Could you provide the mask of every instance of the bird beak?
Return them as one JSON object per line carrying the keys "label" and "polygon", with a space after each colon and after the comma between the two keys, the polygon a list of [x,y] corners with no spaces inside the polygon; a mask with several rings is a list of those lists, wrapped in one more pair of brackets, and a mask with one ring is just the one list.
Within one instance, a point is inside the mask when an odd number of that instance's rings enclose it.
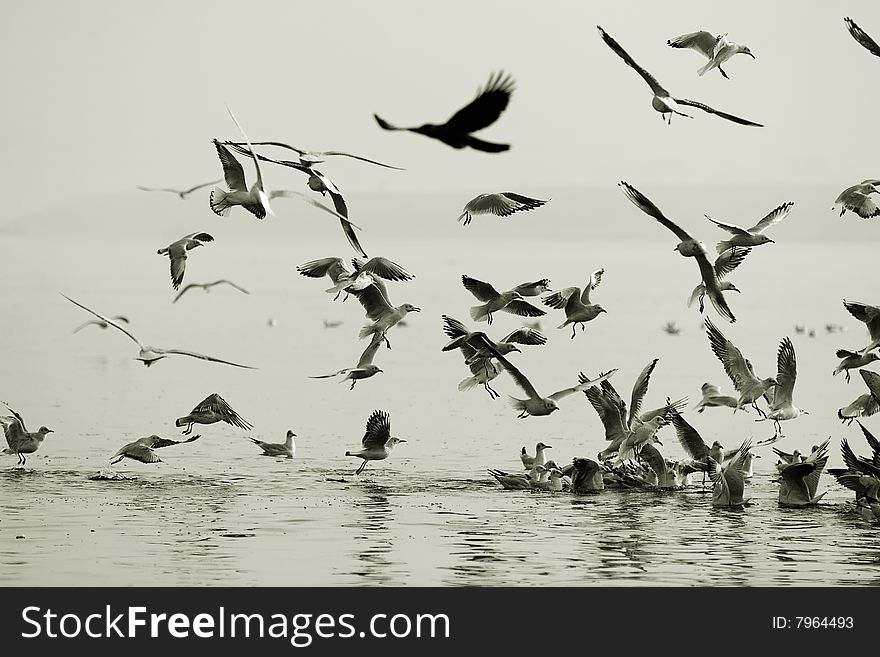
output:
{"label": "bird beak", "polygon": [[421,312],[421,309],[417,307],[413,307],[412,310],[412,311],[417,312]]}
{"label": "bird beak", "polygon": [[754,59],[756,59],[756,58],[751,52],[747,52],[746,54]]}
{"label": "bird beak", "polygon": [[50,433],[54,433],[54,430],[50,429],[48,429],[47,432]]}
{"label": "bird beak", "polygon": [[384,370],[380,369],[382,368],[377,368],[377,372],[383,372],[384,374]]}
{"label": "bird beak", "polygon": [[407,440],[405,439],[398,439],[399,442],[407,442]]}
{"label": "bird beak", "polygon": [[757,454],[752,454],[753,458],[762,458],[761,455]]}
{"label": "bird beak", "polygon": [[663,444],[660,440],[655,438],[657,444],[661,444],[659,445],[663,446]]}
{"label": "bird beak", "polygon": [[553,447],[549,445],[544,445],[545,450],[546,449],[549,449]]}
{"label": "bird beak", "polygon": [[771,239],[767,239],[768,243],[775,243],[775,240]]}

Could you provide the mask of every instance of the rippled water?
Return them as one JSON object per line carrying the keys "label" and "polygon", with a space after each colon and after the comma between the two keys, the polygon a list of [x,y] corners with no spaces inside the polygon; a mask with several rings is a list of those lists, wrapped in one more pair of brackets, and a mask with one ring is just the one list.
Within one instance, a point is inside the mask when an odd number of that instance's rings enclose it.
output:
{"label": "rippled water", "polygon": [[[390,335],[393,347],[376,356],[385,372],[355,387],[306,378],[354,364],[365,344],[354,337],[364,318],[356,301],[332,303],[323,282],[296,276],[295,264],[344,251],[272,239],[251,250],[219,239],[190,258],[186,281],[208,281],[225,275],[253,292],[247,297],[232,290],[194,291],[173,305],[166,263],[142,244],[51,241],[40,245],[41,266],[32,268],[33,238],[5,236],[0,291],[3,295],[0,391],[34,429],[42,423],[55,429],[24,471],[11,470],[15,457],[0,460],[0,582],[6,584],[437,585],[570,584],[675,585],[880,584],[877,530],[852,513],[851,493],[824,476],[819,488],[830,492],[817,509],[779,509],[771,450],[765,447],[746,492],[754,504],[741,511],[715,510],[699,487],[673,492],[608,491],[596,496],[502,491],[485,468],[519,469],[519,447],[544,440],[559,463],[595,454],[605,445],[600,420],[581,394],[565,399],[552,417],[519,420],[503,398],[494,402],[481,390],[460,394],[455,386],[467,373],[458,355],[442,353],[441,313],[467,320],[473,300],[458,282],[463,272],[505,286],[548,275],[556,287],[582,283],[586,272],[603,265],[607,273],[594,298],[609,310],[573,340],[553,327],[562,321],[556,313],[543,322],[549,345],[523,348],[516,361],[543,394],[572,385],[578,373],[620,368],[613,382],[626,398],[643,365],[658,357],[645,408],[685,395],[695,403],[704,380],[731,387],[709,348],[697,313],[683,304],[695,282],[696,266],[673,253],[669,242],[512,242],[500,250],[454,241],[423,246],[389,240],[382,252],[417,273],[415,281],[390,287],[393,303],[413,302],[424,310]],[[863,346],[867,333],[842,309],[841,297],[872,301],[872,283],[861,278],[871,263],[871,244],[827,245],[792,242],[755,255],[735,281],[744,292],[730,301],[741,321],[721,328],[750,357],[760,375],[774,372],[776,345],[789,333],[795,342],[800,370],[796,396],[811,414],[786,424],[782,449],[802,451],[832,435],[831,466],[840,464],[837,445],[844,436],[865,453],[858,429],[841,427],[834,413],[864,391],[858,375],[850,385],[830,376],[836,348]],[[288,427],[298,433],[296,460],[262,458],[240,431],[226,425],[202,426],[200,441],[161,450],[162,464],[123,463],[113,468],[131,479],[91,481],[121,445],[146,434],[179,435],[173,421],[216,390],[254,427],[253,436],[280,443]],[[260,367],[252,372],[184,359],[167,359],[148,369],[133,360],[136,351],[124,336],[92,327],[72,336],[69,330],[88,318],[58,291],[109,314],[128,314],[137,335],[158,345],[195,349]],[[359,444],[367,416],[377,407],[391,412],[393,433],[407,439],[390,458],[353,477],[358,461],[342,455]],[[766,438],[773,430],[750,415],[710,412],[686,415],[706,439],[734,447],[747,436]],[[499,315],[489,335],[502,336],[518,325],[516,317]],[[671,429],[662,430],[664,455],[683,456]],[[682,334],[668,337],[660,329],[666,320],[678,321]],[[502,394],[521,394],[505,376],[495,386]],[[820,254],[834,261],[826,268],[802,267]],[[847,334],[826,334],[825,321],[846,324]],[[792,332],[796,322],[818,330],[814,338]],[[160,246],[176,228],[148,238]],[[339,328],[323,329],[322,319],[344,320]],[[798,272],[775,280],[769,273]]]}

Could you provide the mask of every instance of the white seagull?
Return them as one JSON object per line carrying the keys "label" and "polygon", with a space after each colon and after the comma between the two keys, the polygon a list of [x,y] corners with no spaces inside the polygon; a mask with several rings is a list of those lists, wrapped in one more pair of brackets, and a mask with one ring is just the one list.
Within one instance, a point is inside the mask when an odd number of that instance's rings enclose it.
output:
{"label": "white seagull", "polygon": [[21,415],[13,409],[5,402],[0,402],[4,404],[13,416],[0,416],[0,424],[3,428],[8,447],[2,452],[16,455],[18,460],[16,467],[24,467],[26,463],[26,455],[33,453],[39,448],[46,436],[54,431],[42,425],[37,432],[29,432]]}
{"label": "white seagull", "polygon": [[762,417],[766,417],[764,411],[759,408],[756,403],[769,389],[780,385],[776,379],[772,377],[761,379],[756,376],[750,361],[745,358],[740,350],[718,330],[708,318],[704,321],[712,351],[724,366],[725,371],[733,383],[735,388],[740,394],[735,411],[747,405],[752,405]]}
{"label": "white seagull", "polygon": [[[691,49],[703,55],[707,59],[711,61],[714,57],[716,44],[719,37],[707,31],[695,31],[697,32],[688,33],[667,41],[667,45],[673,48],[680,49]],[[729,79],[729,77],[719,64],[717,68],[724,78]]]}
{"label": "white seagull", "polygon": [[472,307],[470,311],[471,318],[475,321],[486,321],[491,325],[493,321],[493,314],[497,312],[502,311],[521,316],[530,317],[544,316],[546,312],[523,300],[523,295],[515,290],[510,290],[500,293],[490,284],[462,274],[462,282],[465,288],[485,304]]}
{"label": "white seagull", "polygon": [[871,351],[880,344],[880,307],[873,306],[859,302],[843,300],[843,303],[848,312],[854,317],[865,324],[868,330],[872,342],[859,353],[864,355]]}
{"label": "white seagull", "polygon": [[243,288],[228,280],[224,279],[222,279],[208,283],[192,283],[188,284],[177,294],[173,300],[175,304],[188,290],[195,288],[200,288],[207,292],[209,292],[212,287],[223,284],[231,286],[242,293],[247,295],[249,292]]}
{"label": "white seagull", "polygon": [[807,461],[787,464],[780,470],[781,478],[778,499],[779,506],[799,508],[816,505],[826,493],[816,494],[820,478],[828,459],[828,446],[830,439],[826,439]]}
{"label": "white seagull", "polygon": [[[734,247],[723,252],[715,259],[713,267],[718,283],[719,289],[723,292],[727,291],[740,293],[740,290],[732,283],[724,279],[730,273],[740,265],[748,254],[752,251],[750,248]],[[706,285],[701,281],[693,290],[687,302],[687,306],[691,307],[695,301],[699,301],[699,309],[700,313],[704,313],[704,299],[706,292]]]}
{"label": "white seagull", "polygon": [[699,102],[682,98],[676,98],[671,96],[650,73],[636,63],[628,53],[611,37],[601,27],[597,26],[600,33],[606,44],[644,79],[651,89],[653,94],[652,105],[655,110],[660,113],[662,118],[671,123],[672,113],[690,118],[694,118],[679,110],[677,106],[685,106],[694,107],[703,111],[742,125],[761,127],[763,125],[717,110]]}
{"label": "white seagull", "polygon": [[747,46],[734,43],[728,40],[726,34],[718,36],[714,45],[710,59],[710,61],[698,70],[698,74],[701,76],[715,68],[720,68],[720,66],[736,54],[740,53],[745,54],[755,59],[755,57]]}
{"label": "white seagull", "polygon": [[777,385],[769,388],[764,394],[770,408],[769,413],[764,417],[756,419],[756,421],[773,420],[776,434],[781,436],[780,422],[796,418],[802,414],[809,414],[806,410],[797,408],[793,403],[792,398],[797,375],[797,367],[795,351],[790,338],[785,337],[780,344],[777,355],[777,373],[776,377]]}
{"label": "white seagull", "polygon": [[172,355],[181,355],[247,369],[257,369],[250,366],[239,364],[190,351],[175,349],[166,349],[145,345],[130,331],[108,318],[94,311],[74,300],[62,294],[67,300],[97,317],[122,332],[139,346],[139,355],[135,358],[148,367],[157,361]]}
{"label": "white seagull", "polygon": [[292,430],[287,430],[286,439],[284,443],[267,443],[254,438],[249,438],[249,440],[258,446],[263,450],[262,456],[286,456],[286,458],[295,458],[296,447],[294,439],[296,435]]}
{"label": "white seagull", "polygon": [[849,405],[838,410],[838,418],[842,420],[845,424],[849,424],[856,418],[872,416],[880,412],[880,375],[872,371],[862,369],[858,371],[868,387],[869,392],[860,396]]}
{"label": "white seagull", "polygon": [[196,232],[185,236],[165,247],[157,250],[157,255],[167,255],[170,260],[170,269],[172,284],[175,290],[179,289],[184,277],[188,251],[215,240],[210,234],[202,232]]}
{"label": "white seagull", "polygon": [[469,201],[458,218],[459,222],[463,220],[463,226],[467,226],[472,220],[473,216],[479,215],[490,214],[501,217],[506,217],[520,211],[529,211],[545,205],[548,201],[539,200],[511,192],[501,192],[499,193],[489,193],[481,194]]}
{"label": "white seagull", "polygon": [[575,337],[577,324],[581,326],[582,330],[585,330],[585,323],[595,319],[599,314],[607,312],[600,304],[592,304],[590,300],[590,292],[598,287],[601,282],[605,268],[594,271],[591,275],[590,279],[585,285],[582,293],[580,288],[575,286],[562,289],[541,299],[544,304],[554,309],[564,309],[566,316],[566,321],[556,328],[561,330],[571,323],[572,327],[571,340]]}
{"label": "white seagull", "polygon": [[719,254],[736,247],[753,247],[775,242],[763,233],[766,229],[782,221],[790,212],[795,202],[788,201],[774,209],[753,226],[746,229],[736,225],[719,221],[708,215],[704,215],[708,220],[733,235],[729,240],[719,241],[716,247]]}
{"label": "white seagull", "polygon": [[162,438],[157,435],[151,435],[125,445],[116,452],[110,459],[110,464],[115,464],[127,458],[149,464],[163,461],[155,454],[154,450],[163,447],[188,443],[199,439],[201,435],[196,435],[182,441],[176,441]]}
{"label": "white seagull", "polygon": [[832,209],[840,212],[841,218],[847,210],[855,213],[863,219],[867,219],[880,216],[880,208],[870,194],[880,193],[880,179],[866,179],[861,183],[847,188],[838,196]]}
{"label": "white seagull", "polygon": [[344,455],[363,459],[363,463],[358,468],[354,474],[359,475],[365,468],[369,461],[383,460],[389,457],[394,447],[398,444],[407,441],[390,434],[390,416],[386,411],[376,410],[370,416],[367,422],[365,435],[362,440],[362,449],[357,452],[346,451]]}
{"label": "white seagull", "polygon": [[378,334],[373,337],[370,343],[361,355],[356,367],[345,368],[333,373],[325,375],[310,376],[309,378],[317,379],[322,378],[329,378],[343,374],[347,375],[340,382],[351,380],[350,390],[353,390],[357,381],[371,377],[378,373],[383,372],[381,368],[373,364],[373,360],[384,338],[383,334]]}
{"label": "white seagull", "polygon": [[187,426],[182,433],[186,435],[191,434],[195,423],[206,425],[222,421],[230,425],[248,431],[254,427],[242,418],[218,393],[212,393],[201,402],[187,415],[176,419],[175,426],[179,427]]}

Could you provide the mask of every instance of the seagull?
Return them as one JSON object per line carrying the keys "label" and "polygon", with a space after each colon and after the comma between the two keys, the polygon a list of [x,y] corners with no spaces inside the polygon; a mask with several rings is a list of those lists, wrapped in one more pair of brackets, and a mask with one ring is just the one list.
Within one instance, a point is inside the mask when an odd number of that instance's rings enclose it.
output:
{"label": "seagull", "polygon": [[[719,289],[723,292],[729,291],[740,293],[740,290],[731,282],[724,280],[726,276],[739,266],[745,258],[751,252],[751,248],[734,247],[720,254],[716,259],[713,265],[713,269],[718,282]],[[687,306],[691,307],[695,301],[699,301],[699,308],[701,315],[704,311],[704,299],[706,292],[706,285],[701,281],[693,290],[687,302]]]}
{"label": "seagull", "polygon": [[721,254],[735,247],[753,247],[775,242],[763,233],[766,229],[780,222],[787,217],[795,203],[790,201],[778,206],[753,226],[747,229],[741,227],[734,224],[726,223],[717,220],[708,215],[704,215],[708,220],[733,235],[729,240],[718,242],[716,248],[718,253]]}
{"label": "seagull", "polygon": [[383,460],[389,457],[393,449],[398,443],[407,442],[406,440],[390,435],[390,416],[386,411],[376,410],[370,416],[367,422],[365,435],[362,441],[362,449],[357,452],[346,451],[344,455],[363,459],[363,463],[358,468],[354,474],[359,475],[365,468],[370,460]]}
{"label": "seagull", "polygon": [[[304,263],[296,267],[297,272],[304,276],[314,278],[320,278],[327,276],[334,284],[334,289],[338,288],[337,297],[343,290],[355,283],[351,279],[352,272],[347,268],[343,259],[338,257],[328,257]],[[372,279],[367,280],[364,276],[362,288],[372,283]]]}
{"label": "seagull", "polygon": [[838,416],[845,424],[849,424],[855,419],[861,417],[868,417],[877,414],[880,410],[880,375],[872,371],[862,369],[858,371],[868,387],[869,392],[860,396],[848,406],[838,410]]}
{"label": "seagull", "polygon": [[572,485],[572,491],[575,493],[597,493],[605,489],[602,467],[597,462],[587,458],[573,458]]}
{"label": "seagull", "polygon": [[8,402],[2,402],[12,414],[12,416],[0,416],[0,424],[3,428],[8,447],[3,453],[15,454],[18,459],[17,467],[24,467],[26,463],[26,455],[33,453],[39,448],[46,436],[54,431],[42,425],[37,432],[32,433],[28,431],[21,415],[9,406]]}
{"label": "seagull", "polygon": [[680,335],[681,330],[675,321],[667,321],[662,328],[664,332],[670,335]]}
{"label": "seagull", "polygon": [[777,373],[776,377],[777,385],[770,388],[764,393],[765,400],[769,403],[770,412],[765,416],[755,421],[773,420],[776,434],[781,436],[780,422],[792,419],[808,412],[793,405],[792,400],[793,392],[797,375],[797,367],[795,351],[790,338],[785,337],[780,344],[777,355]]}
{"label": "seagull", "polygon": [[[409,281],[415,277],[398,264],[384,257],[374,257],[366,261],[355,258],[351,261],[354,270],[345,277],[334,263],[329,263],[333,270],[327,269],[327,275],[337,278],[335,285],[325,291],[329,293],[338,295],[342,290],[351,293],[362,290],[373,284],[377,284],[377,288],[387,302],[387,291],[384,285],[377,281],[377,277],[381,279],[392,281]],[[313,276],[321,270],[313,267],[313,273],[308,273],[298,268],[302,275]],[[313,263],[306,263],[305,267]],[[316,262],[326,262],[326,260]]]}
{"label": "seagull", "polygon": [[138,345],[139,353],[136,359],[142,362],[148,367],[157,361],[172,355],[181,355],[219,363],[247,369],[257,369],[250,366],[235,363],[190,351],[175,349],[165,349],[157,347],[143,345],[138,338],[125,328],[108,318],[90,309],[76,301],[62,294],[67,300],[99,318],[123,333]]}
{"label": "seagull", "polygon": [[217,184],[222,181],[218,179],[206,183],[202,183],[184,190],[169,188],[156,188],[137,186],[138,189],[149,192],[170,192],[178,195],[181,200],[185,200],[188,196],[197,190]]}
{"label": "seagull", "polygon": [[351,380],[350,390],[353,390],[357,381],[371,377],[376,374],[384,371],[372,362],[384,338],[383,334],[376,334],[362,354],[356,366],[352,368],[345,368],[333,373],[325,375],[310,376],[309,378],[317,379],[320,378],[329,378],[343,374],[347,375],[340,382]]}
{"label": "seagull", "polygon": [[722,467],[717,461],[710,457],[708,472],[710,477],[714,484],[712,505],[723,507],[742,507],[747,501],[743,497],[745,482],[743,461],[751,446],[751,440],[746,440],[737,451],[737,455],[732,459],[728,465]]}
{"label": "seagull", "polygon": [[861,518],[870,522],[880,521],[880,503],[871,501],[864,497],[859,497],[856,504],[858,512]]}
{"label": "seagull", "polygon": [[872,451],[872,457],[859,457],[853,451],[845,438],[841,442],[841,452],[847,469],[829,469],[829,473],[833,474],[842,485],[854,491],[857,499],[861,497],[866,497],[873,502],[877,502],[880,497],[880,441],[859,422],[859,426]]}
{"label": "seagull", "polygon": [[[245,155],[252,156],[259,160],[294,169],[308,175],[308,186],[312,191],[319,192],[322,196],[329,194],[333,203],[343,231],[352,248],[364,257],[368,257],[356,235],[353,228],[360,228],[348,220],[348,210],[347,205],[338,187],[325,175],[316,169],[297,162],[273,159],[263,155],[255,153],[245,147],[237,146],[234,142],[228,141],[223,144],[230,145],[235,151]],[[315,202],[308,201],[326,211],[330,212],[329,208]]]}
{"label": "seagull", "polygon": [[620,462],[634,459],[636,455],[639,455],[644,446],[656,443],[662,445],[661,441],[656,437],[656,432],[668,423],[664,415],[658,415],[648,420],[643,422],[633,429],[620,445],[618,449],[617,457]]}
{"label": "seagull", "polygon": [[199,439],[201,435],[196,435],[182,441],[176,441],[162,438],[157,435],[151,435],[125,445],[116,452],[111,458],[110,463],[115,464],[127,458],[145,463],[155,463],[163,461],[155,454],[154,450],[163,447],[188,443]]}
{"label": "seagull", "polygon": [[779,506],[797,508],[816,505],[826,493],[816,495],[820,477],[827,463],[828,457],[827,449],[830,439],[827,439],[815,453],[815,457],[805,462],[787,464],[780,472],[782,477],[778,497]]}
{"label": "seagull", "polygon": [[693,462],[701,464],[701,467],[695,468],[694,471],[702,471],[704,476],[704,482],[710,458],[720,464],[724,462],[725,452],[720,442],[715,441],[711,448],[705,443],[698,431],[683,418],[678,412],[674,410],[671,414],[671,421],[675,429],[678,441]]}
{"label": "seagull", "polygon": [[[86,327],[91,325],[95,325],[102,329],[108,328],[109,324],[102,320],[90,320],[82,324],[73,330],[72,333],[76,333]],[[126,324],[130,323],[128,318],[124,316],[113,316],[112,319]]]}
{"label": "seagull", "polygon": [[845,373],[846,382],[850,383],[850,370],[864,367],[875,361],[880,361],[880,356],[877,352],[859,353],[840,348],[835,354],[841,361],[832,373],[833,377],[842,372]]}
{"label": "seagull", "polygon": [[[724,366],[725,371],[733,383],[735,388],[740,394],[734,412],[747,405],[752,405],[762,417],[766,417],[764,411],[759,408],[756,403],[769,389],[780,385],[776,378],[770,377],[763,379],[757,377],[750,362],[745,358],[740,350],[722,334],[708,318],[704,320],[712,351]],[[791,384],[793,388],[793,379]]]}
{"label": "seagull", "polygon": [[296,435],[292,430],[287,430],[285,443],[268,443],[250,437],[249,440],[260,447],[263,451],[262,455],[267,456],[285,456],[288,458],[294,458],[296,450],[294,439]]}
{"label": "seagull", "polygon": [[717,312],[733,324],[736,320],[724,297],[716,271],[713,264],[709,262],[708,254],[704,245],[692,237],[676,224],[664,216],[662,212],[646,197],[627,183],[621,180],[620,185],[629,199],[645,213],[652,217],[671,231],[681,240],[675,249],[684,257],[694,257],[699,267],[704,287],[709,298]]}
{"label": "seagull", "polygon": [[233,426],[248,431],[254,427],[238,415],[218,393],[212,393],[195,407],[189,414],[176,420],[175,426],[179,427],[186,426],[182,434],[187,435],[192,433],[194,424],[211,424],[222,421]]}
{"label": "seagull", "polygon": [[[372,335],[384,341],[387,347],[392,348],[386,335],[388,331],[402,320],[411,312],[421,312],[420,308],[408,303],[393,307],[388,299],[387,289],[382,281],[371,276],[372,284],[359,290],[349,288],[348,292],[355,295],[364,308],[368,319],[373,320],[372,324],[364,326],[359,333],[359,338],[363,339]],[[362,263],[353,259],[356,271],[368,271],[362,267],[367,267],[369,263]],[[375,274],[381,278],[381,274]]]}
{"label": "seagull", "polygon": [[850,18],[846,17],[844,20],[847,29],[852,37],[862,46],[874,55],[880,57],[880,46]]}
{"label": "seagull", "polygon": [[191,283],[185,286],[174,298],[173,303],[175,303],[189,290],[195,288],[200,288],[207,292],[209,292],[211,288],[217,285],[225,284],[230,286],[245,294],[249,294],[249,292],[229,280],[222,279],[209,283]]}
{"label": "seagull", "polygon": [[572,327],[571,340],[575,337],[577,324],[585,331],[585,323],[594,319],[602,313],[607,312],[601,305],[590,303],[590,292],[598,287],[602,279],[605,269],[599,269],[592,273],[590,279],[581,292],[581,288],[575,286],[565,288],[543,298],[543,303],[549,307],[557,309],[564,309],[566,316],[566,321],[556,328],[561,330],[571,323]]}
{"label": "seagull", "polygon": [[550,492],[559,492],[563,491],[564,485],[563,481],[564,473],[557,467],[549,465],[553,462],[549,462],[547,466],[537,465],[535,469],[547,478],[542,477],[536,481],[531,479],[529,481],[533,490],[540,490]]}
{"label": "seagull", "polygon": [[544,451],[553,447],[542,442],[538,442],[536,445],[535,456],[528,455],[525,446],[523,446],[520,458],[525,469],[530,469],[536,465],[546,465],[546,457]]}
{"label": "seagull", "polygon": [[503,72],[491,75],[487,84],[468,105],[458,111],[444,124],[427,124],[417,127],[396,127],[375,114],[373,115],[380,127],[386,130],[402,130],[417,133],[440,141],[456,149],[468,147],[481,151],[492,153],[506,151],[511,147],[507,144],[496,144],[476,138],[471,133],[484,129],[494,123],[506,108],[514,88],[514,82],[510,76],[505,76]]}
{"label": "seagull", "polygon": [[[667,41],[667,45],[673,48],[682,48],[691,49],[701,54],[711,61],[714,57],[715,49],[718,37],[707,31],[698,31],[696,32],[688,33]],[[719,64],[717,67],[723,77],[729,80],[729,77]]]}
{"label": "seagull", "polygon": [[639,454],[639,459],[650,467],[656,477],[656,482],[654,486],[659,489],[664,489],[677,488],[675,472],[669,465],[663,456],[652,443],[648,442],[643,445]]}
{"label": "seagull", "polygon": [[479,300],[484,302],[484,305],[475,306],[470,309],[470,315],[474,321],[481,321],[486,320],[491,326],[494,312],[502,311],[521,316],[530,317],[544,316],[546,312],[523,300],[522,295],[513,289],[500,294],[491,284],[463,275],[462,280],[463,286]]}
{"label": "seagull", "polygon": [[863,355],[871,351],[880,344],[880,307],[873,306],[863,303],[844,300],[843,303],[845,307],[850,313],[854,317],[865,324],[867,328],[872,341],[870,345],[859,352]]}
{"label": "seagull", "polygon": [[331,328],[335,328],[339,326],[343,323],[343,320],[329,320],[323,319],[323,325],[325,329]]}
{"label": "seagull", "polygon": [[[517,292],[523,297],[539,296],[546,292],[551,291],[549,287],[550,280],[545,278],[537,281],[523,283],[513,288],[513,291]],[[535,321],[531,326],[527,325],[526,328],[532,328],[536,330],[540,330],[540,321]]]}
{"label": "seagull", "polygon": [[[528,473],[510,473],[496,469],[487,469],[487,472],[501,484],[504,489],[509,490],[528,490],[532,488],[532,473],[540,473],[540,477],[544,477],[550,474],[541,466],[537,466]],[[533,480],[540,481],[540,478]],[[539,467],[543,472],[539,472]]]}
{"label": "seagull", "polygon": [[866,179],[861,183],[847,188],[838,196],[832,209],[840,212],[840,218],[848,210],[857,214],[864,219],[880,216],[880,208],[870,195],[874,193],[880,193],[880,180],[874,179]]}
{"label": "seagull", "polygon": [[[397,170],[404,170],[403,168],[386,164],[364,157],[340,151],[309,151],[280,142],[274,141],[257,141],[249,145],[254,146],[273,146],[289,150],[295,152],[299,155],[301,164],[308,167],[326,162],[329,157],[341,156],[350,158],[382,167]],[[231,145],[242,147],[248,144],[234,141]]]}
{"label": "seagull", "polygon": [[721,390],[719,386],[707,382],[702,385],[702,398],[697,404],[696,409],[698,413],[702,413],[706,408],[721,407],[727,407],[736,409],[738,405],[738,398],[721,394]]}
{"label": "seagull", "polygon": [[506,217],[520,211],[529,211],[544,205],[549,201],[540,200],[510,192],[480,194],[469,201],[465,206],[458,220],[463,222],[463,226],[469,225],[475,215],[491,214],[501,217]]}
{"label": "seagull", "polygon": [[655,110],[661,113],[661,117],[671,123],[672,113],[691,118],[691,116],[680,111],[677,107],[682,106],[694,107],[703,111],[742,125],[762,127],[762,125],[712,108],[702,103],[682,98],[675,98],[670,95],[651,74],[637,64],[627,52],[609,35],[599,26],[597,26],[603,39],[608,46],[643,78],[652,90],[653,96],[652,105]]}
{"label": "seagull", "polygon": [[187,256],[188,251],[215,240],[210,234],[202,232],[196,232],[183,237],[164,248],[157,250],[157,255],[168,255],[170,262],[170,268],[172,284],[175,290],[179,289],[184,276]]}
{"label": "seagull", "polygon": [[481,343],[491,352],[501,365],[511,376],[519,387],[527,394],[528,398],[524,400],[511,397],[512,405],[521,412],[518,417],[523,418],[530,416],[547,416],[559,408],[558,401],[570,395],[588,388],[607,379],[615,373],[616,369],[604,374],[593,380],[587,380],[576,386],[558,391],[546,397],[541,396],[527,378],[498,351],[484,333],[477,333],[467,342],[479,349]]}
{"label": "seagull", "polygon": [[740,53],[745,54],[755,59],[755,57],[747,46],[734,43],[729,41],[726,34],[718,36],[713,48],[709,63],[698,69],[698,73],[701,77],[707,72],[717,68],[736,54]]}
{"label": "seagull", "polygon": [[239,205],[261,220],[268,214],[274,216],[263,181],[258,159],[253,152],[248,139],[233,113],[227,105],[227,110],[247,143],[254,163],[257,180],[249,190],[246,183],[243,168],[226,147],[217,140],[213,140],[218,156],[223,167],[225,180],[230,191],[226,192],[216,187],[212,192],[210,198],[211,209],[219,216],[227,216],[232,206]]}

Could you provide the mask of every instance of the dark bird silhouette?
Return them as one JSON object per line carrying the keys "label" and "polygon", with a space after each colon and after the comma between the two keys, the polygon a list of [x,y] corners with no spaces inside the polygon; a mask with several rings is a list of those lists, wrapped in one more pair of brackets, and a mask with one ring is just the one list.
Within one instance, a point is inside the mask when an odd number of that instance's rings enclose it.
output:
{"label": "dark bird silhouette", "polygon": [[880,45],[875,41],[866,33],[850,18],[846,17],[844,20],[847,29],[852,37],[862,46],[874,55],[880,57]]}
{"label": "dark bird silhouette", "polygon": [[427,124],[417,127],[398,127],[389,123],[374,113],[374,117],[381,128],[388,130],[402,130],[418,133],[438,140],[456,149],[467,147],[490,153],[504,152],[511,147],[507,144],[499,144],[485,141],[474,137],[471,133],[481,130],[493,124],[507,107],[515,84],[511,77],[502,72],[492,75],[486,85],[468,105],[458,111],[444,124]]}

